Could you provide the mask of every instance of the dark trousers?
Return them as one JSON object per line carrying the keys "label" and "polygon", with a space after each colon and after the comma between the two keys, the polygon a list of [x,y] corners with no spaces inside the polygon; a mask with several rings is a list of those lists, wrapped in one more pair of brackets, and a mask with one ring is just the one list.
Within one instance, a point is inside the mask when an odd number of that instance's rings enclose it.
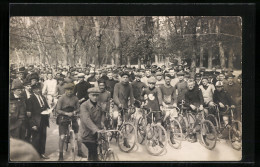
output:
{"label": "dark trousers", "polygon": [[85,145],[88,149],[88,154],[89,152],[88,156],[88,160],[91,161],[98,161],[97,146],[97,144],[95,143],[88,142],[84,142]]}
{"label": "dark trousers", "polygon": [[19,125],[18,127],[11,130],[10,131],[10,136],[14,138],[20,139],[25,141],[26,135],[26,131],[28,126],[26,125],[28,125],[26,120],[18,120],[20,119],[16,120],[19,121]]}
{"label": "dark trousers", "polygon": [[39,126],[41,127],[36,127],[38,128],[37,131],[32,130],[32,144],[36,150],[37,150],[39,154],[44,154],[45,152],[46,139],[47,135],[47,126],[43,125]]}

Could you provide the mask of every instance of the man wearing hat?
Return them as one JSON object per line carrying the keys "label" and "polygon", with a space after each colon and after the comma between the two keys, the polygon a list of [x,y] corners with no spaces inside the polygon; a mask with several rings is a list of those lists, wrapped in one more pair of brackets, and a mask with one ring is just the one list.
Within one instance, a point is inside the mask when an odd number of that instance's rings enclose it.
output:
{"label": "man wearing hat", "polygon": [[64,85],[65,87],[64,78],[63,77],[59,77],[58,79],[57,77],[57,81],[58,83],[56,88],[58,89],[56,91],[58,96],[60,96],[64,94],[65,92]]}
{"label": "man wearing hat", "polygon": [[24,81],[24,72],[23,68],[19,68],[19,71],[17,73],[16,80],[15,78],[12,82],[12,86],[15,85],[23,85]]}
{"label": "man wearing hat", "polygon": [[198,87],[202,84],[201,80],[201,76],[202,77],[200,73],[196,73],[195,76],[195,86]]}
{"label": "man wearing hat", "polygon": [[57,118],[57,122],[59,126],[59,148],[60,152],[59,153],[59,161],[63,161],[63,148],[65,137],[66,134],[68,130],[68,126],[70,122],[70,118],[72,121],[72,129],[74,130],[75,136],[75,140],[77,140],[78,148],[78,156],[85,156],[82,151],[81,148],[81,144],[78,139],[78,135],[79,127],[76,116],[79,111],[79,101],[77,97],[73,94],[74,84],[72,83],[67,83],[64,85],[65,93],[58,100],[56,110],[58,114],[59,114]]}
{"label": "man wearing hat", "polygon": [[16,83],[12,85],[12,91],[10,95],[10,100],[9,119],[9,127],[10,137],[17,138],[23,140],[27,139],[26,138],[27,123],[28,119],[26,109],[26,105],[25,98],[22,96],[23,90],[24,89],[22,85]]}
{"label": "man wearing hat", "polygon": [[214,103],[215,103],[220,106],[219,107],[221,113],[220,113],[223,117],[224,125],[225,123],[225,128],[222,132],[222,134],[221,138],[227,138],[228,136],[228,132],[229,118],[229,114],[231,113],[223,113],[225,110],[227,105],[228,106],[235,107],[232,99],[228,92],[225,90],[224,89],[224,85],[222,81],[217,81],[215,86],[216,88],[215,92],[214,90],[213,99]]}
{"label": "man wearing hat", "polygon": [[159,88],[160,87],[164,85],[165,83],[165,79],[164,81],[162,72],[158,72],[160,71],[156,72],[156,79],[157,81],[155,87]]}
{"label": "man wearing hat", "polygon": [[89,154],[88,155],[88,160],[91,161],[98,161],[97,146],[97,131],[103,129],[104,127],[105,114],[102,112],[102,108],[98,102],[98,98],[100,93],[100,91],[98,87],[88,88],[88,93],[89,99],[83,103],[80,107],[80,122],[81,136],[82,142],[88,149]]}
{"label": "man wearing hat", "polygon": [[[115,110],[125,109],[121,112],[121,117],[127,119],[124,121],[128,121],[129,117],[127,110],[124,110],[128,108],[129,108],[128,103],[129,100],[128,100],[130,97],[130,106],[133,106],[134,101],[133,90],[131,85],[129,82],[129,73],[127,72],[122,72],[120,76],[121,76],[121,82],[117,83],[114,88],[113,101],[114,99],[115,106]],[[127,138],[124,138],[124,146],[128,148],[130,147],[129,142],[128,144]]]}
{"label": "man wearing hat", "polygon": [[184,72],[181,71],[177,73],[178,79],[179,79],[178,84],[177,82],[175,89],[176,87],[177,101],[178,106],[183,103],[182,102],[184,99],[185,101],[185,93],[186,93],[188,89],[187,87],[187,83],[184,79]]}
{"label": "man wearing hat", "polygon": [[32,91],[33,92],[28,101],[28,109],[31,114],[30,122],[30,126],[32,130],[32,144],[38,152],[40,156],[44,159],[50,158],[45,155],[45,149],[47,134],[47,125],[49,128],[49,115],[42,114],[43,111],[49,109],[49,107],[46,99],[41,93],[41,86],[38,82],[38,84],[36,84],[31,87]]}
{"label": "man wearing hat", "polygon": [[237,120],[241,120],[241,113],[242,97],[242,90],[240,84],[238,84],[238,83],[234,81],[234,75],[231,73],[230,72],[227,76],[227,83],[228,84],[224,85],[224,90],[226,90],[233,100],[236,106],[236,112],[234,114],[234,118]]}
{"label": "man wearing hat", "polygon": [[141,101],[141,93],[144,88],[147,88],[147,85],[145,83],[141,82],[141,79],[142,75],[139,71],[135,76],[135,80],[131,83],[133,90],[133,95],[136,100]]}
{"label": "man wearing hat", "polygon": [[78,79],[79,83],[77,84],[76,85],[74,89],[74,95],[76,95],[78,97],[79,101],[80,104],[87,100],[88,100],[88,95],[87,90],[92,87],[90,83],[88,81],[84,81],[84,77],[85,77],[84,73],[79,73],[78,75]]}
{"label": "man wearing hat", "polygon": [[101,78],[99,79],[108,80],[107,73],[108,72],[104,69],[102,69],[101,74]]}

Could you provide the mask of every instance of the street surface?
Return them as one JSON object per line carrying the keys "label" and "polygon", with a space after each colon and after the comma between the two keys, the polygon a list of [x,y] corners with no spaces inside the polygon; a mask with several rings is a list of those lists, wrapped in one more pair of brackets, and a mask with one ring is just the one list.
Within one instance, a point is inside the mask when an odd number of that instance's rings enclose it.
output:
{"label": "street surface", "polygon": [[[191,143],[187,141],[183,141],[181,148],[177,150],[173,148],[168,144],[166,147],[166,151],[159,156],[153,156],[148,153],[144,145],[137,144],[133,150],[129,153],[125,153],[120,151],[114,139],[111,140],[111,146],[115,153],[117,154],[119,161],[237,161],[241,160],[242,156],[242,151],[235,150],[224,140],[217,141],[217,145],[213,150],[209,150],[202,146],[199,142]],[[47,129],[46,155],[51,158],[46,161],[57,161],[59,156],[58,141],[59,138],[58,133],[58,127],[55,121],[51,116],[50,121],[50,128]],[[71,161],[71,157],[73,157],[64,151],[64,161]],[[87,159],[85,158],[76,157],[76,161],[87,161]],[[87,148],[82,144],[83,153],[87,154]]]}

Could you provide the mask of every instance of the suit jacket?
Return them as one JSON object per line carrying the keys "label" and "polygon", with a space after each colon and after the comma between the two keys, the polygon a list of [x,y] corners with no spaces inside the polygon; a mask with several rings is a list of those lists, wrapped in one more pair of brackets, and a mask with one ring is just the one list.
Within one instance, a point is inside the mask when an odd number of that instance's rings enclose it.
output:
{"label": "suit jacket", "polygon": [[41,112],[49,108],[46,98],[43,96],[41,96],[44,102],[44,107],[42,108],[41,109],[40,104],[37,98],[34,94],[32,94],[28,101],[28,109],[31,113],[30,124],[31,127],[36,126],[38,127],[43,126],[49,126],[49,116],[47,115],[42,115]]}

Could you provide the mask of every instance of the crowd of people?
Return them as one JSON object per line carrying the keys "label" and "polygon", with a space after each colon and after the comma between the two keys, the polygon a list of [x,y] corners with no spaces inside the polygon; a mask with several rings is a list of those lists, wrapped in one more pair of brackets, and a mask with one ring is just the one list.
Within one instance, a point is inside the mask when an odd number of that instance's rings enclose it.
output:
{"label": "crowd of people", "polygon": [[[11,65],[10,74],[10,90],[9,127],[10,138],[19,139],[31,143],[42,159],[48,159],[49,157],[45,155],[45,148],[50,115],[43,112],[55,106],[55,110],[57,114],[57,123],[59,127],[59,161],[63,161],[63,148],[66,132],[68,128],[68,122],[72,120],[72,128],[75,132],[78,145],[78,156],[86,157],[80,148],[83,143],[89,150],[88,159],[94,161],[98,161],[97,150],[97,131],[107,126],[106,119],[109,114],[111,99],[114,104],[113,110],[117,111],[121,111],[120,115],[128,119],[129,117],[128,113],[121,109],[144,106],[153,110],[163,110],[163,106],[179,106],[185,101],[185,106],[193,110],[204,110],[206,114],[211,111],[206,110],[205,107],[210,107],[217,104],[222,112],[226,106],[236,106],[235,119],[241,120],[242,93],[242,79],[241,74],[237,76],[233,75],[232,69],[219,71],[214,68],[210,70],[201,67],[197,73],[193,74],[187,66],[183,65],[178,65],[170,67],[153,65],[139,69],[134,67],[120,66],[103,66],[97,69],[93,64],[86,67],[39,66],[35,65],[28,65],[28,66],[16,68]],[[155,114],[155,122],[162,123],[160,112]],[[130,147],[126,137],[124,139],[124,147]],[[196,135],[191,135],[192,142],[196,142]],[[228,127],[228,121],[223,115],[223,120]],[[80,118],[80,126],[77,121],[78,115]],[[225,133],[223,133],[221,137],[225,137]]]}

